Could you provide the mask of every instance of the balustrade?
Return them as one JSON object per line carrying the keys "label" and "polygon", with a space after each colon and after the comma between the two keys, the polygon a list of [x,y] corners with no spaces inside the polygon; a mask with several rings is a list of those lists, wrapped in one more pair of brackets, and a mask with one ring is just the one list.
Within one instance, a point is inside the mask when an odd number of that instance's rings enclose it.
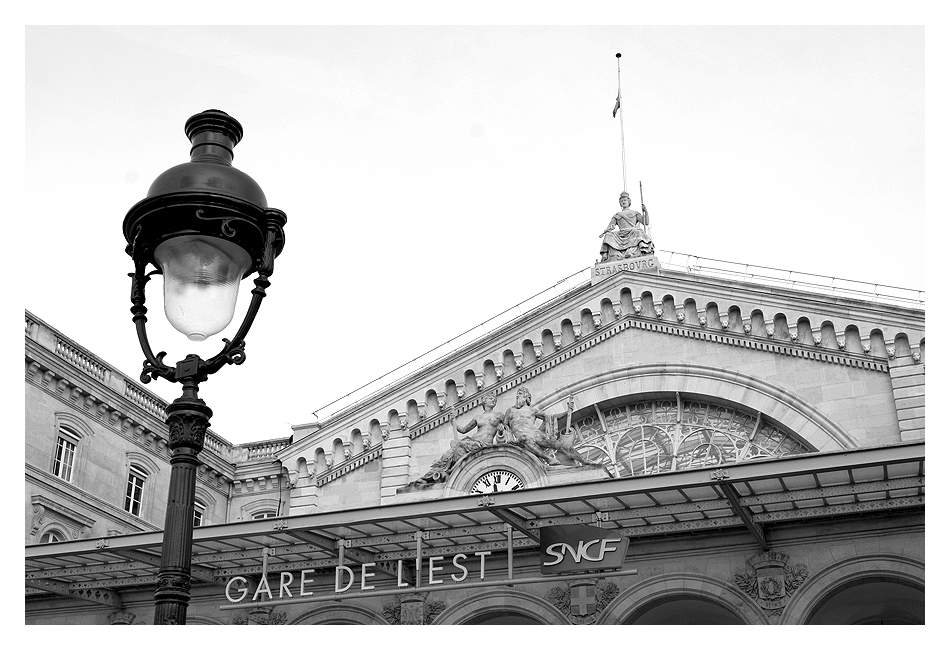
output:
{"label": "balustrade", "polygon": [[[100,381],[105,381],[107,373],[107,368],[73,346],[58,338],[55,353],[63,358],[71,364]],[[29,327],[29,318],[27,321]]]}

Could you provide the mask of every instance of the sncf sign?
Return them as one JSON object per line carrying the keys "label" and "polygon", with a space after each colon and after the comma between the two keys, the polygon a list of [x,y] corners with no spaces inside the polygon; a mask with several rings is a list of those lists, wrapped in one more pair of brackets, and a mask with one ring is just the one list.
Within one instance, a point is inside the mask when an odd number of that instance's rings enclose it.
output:
{"label": "sncf sign", "polygon": [[600,528],[581,525],[561,525],[541,528],[540,533],[542,556],[541,574],[556,574],[569,572],[620,568],[623,564],[630,538]]}

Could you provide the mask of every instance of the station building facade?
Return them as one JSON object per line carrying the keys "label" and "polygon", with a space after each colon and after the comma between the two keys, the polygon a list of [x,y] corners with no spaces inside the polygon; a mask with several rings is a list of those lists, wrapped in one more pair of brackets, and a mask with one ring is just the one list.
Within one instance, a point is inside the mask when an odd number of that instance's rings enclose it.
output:
{"label": "station building facade", "polygon": [[[198,472],[189,624],[867,624],[924,622],[924,304],[837,295],[660,267],[653,255],[595,264],[589,280],[324,420],[293,426],[291,436],[238,446],[209,431]],[[26,313],[26,622],[55,624],[151,624],[169,471],[163,401],[35,315]]]}

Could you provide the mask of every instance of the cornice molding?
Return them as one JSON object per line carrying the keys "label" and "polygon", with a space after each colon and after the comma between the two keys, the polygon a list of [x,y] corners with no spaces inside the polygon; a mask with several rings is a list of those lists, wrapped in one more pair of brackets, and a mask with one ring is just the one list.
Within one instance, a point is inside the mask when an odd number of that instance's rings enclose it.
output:
{"label": "cornice molding", "polygon": [[381,457],[382,453],[382,443],[378,443],[375,446],[368,449],[332,470],[328,470],[313,478],[315,486],[323,486],[344,475],[368,463]]}
{"label": "cornice molding", "polygon": [[27,480],[44,489],[55,492],[61,498],[67,500],[75,507],[82,506],[94,508],[115,523],[127,526],[143,532],[160,531],[162,527],[156,526],[145,520],[132,515],[93,494],[79,488],[27,463],[25,476]]}
{"label": "cornice molding", "polygon": [[[111,387],[97,383],[94,379],[72,369],[50,352],[28,339],[25,356],[27,368],[25,379],[70,408],[70,412],[79,414],[86,419],[116,433],[165,464],[169,463],[170,455],[167,444],[167,426],[138,405],[115,392]],[[198,476],[209,487],[226,494],[226,486],[233,476],[234,466],[210,452],[204,451],[198,456],[203,461]]]}
{"label": "cornice molding", "polygon": [[925,309],[821,293],[814,293],[801,290],[686,273],[669,269],[662,269],[658,275],[623,271],[595,286],[601,287],[616,283],[627,285],[631,279],[640,284],[657,284],[665,282],[685,291],[690,291],[692,286],[705,287],[710,293],[739,292],[771,304],[777,302],[786,305],[791,301],[818,305],[828,311],[828,318],[848,318],[858,311],[877,315],[876,320],[886,321],[888,325],[915,319],[923,327]]}

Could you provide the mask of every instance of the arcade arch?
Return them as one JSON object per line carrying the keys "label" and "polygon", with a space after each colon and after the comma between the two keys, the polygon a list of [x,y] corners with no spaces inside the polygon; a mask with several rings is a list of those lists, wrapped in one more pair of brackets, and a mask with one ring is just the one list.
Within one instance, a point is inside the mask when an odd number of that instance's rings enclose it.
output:
{"label": "arcade arch", "polygon": [[432,625],[503,625],[507,624],[556,625],[566,625],[570,623],[562,613],[550,603],[542,598],[533,594],[512,590],[494,591],[478,594],[450,606],[433,621]]}
{"label": "arcade arch", "polygon": [[846,559],[828,567],[809,578],[786,605],[780,624],[924,624],[924,566],[922,560],[892,555],[866,555]]}
{"label": "arcade arch", "polygon": [[729,608],[709,598],[697,596],[672,595],[668,597],[655,599],[631,614],[621,623],[627,625],[741,625],[745,622]]}
{"label": "arcade arch", "polygon": [[366,608],[346,603],[335,603],[318,606],[288,621],[287,625],[384,625],[389,624],[382,616]]}
{"label": "arcade arch", "polygon": [[686,624],[681,612],[686,611],[702,619],[702,624],[769,624],[760,608],[731,584],[711,577],[691,574],[664,574],[647,579],[624,590],[607,607],[597,622],[603,625],[628,624]]}
{"label": "arcade arch", "polygon": [[816,625],[883,625],[924,624],[924,592],[921,586],[887,576],[870,576],[844,584],[826,595],[812,610],[805,624]]}

